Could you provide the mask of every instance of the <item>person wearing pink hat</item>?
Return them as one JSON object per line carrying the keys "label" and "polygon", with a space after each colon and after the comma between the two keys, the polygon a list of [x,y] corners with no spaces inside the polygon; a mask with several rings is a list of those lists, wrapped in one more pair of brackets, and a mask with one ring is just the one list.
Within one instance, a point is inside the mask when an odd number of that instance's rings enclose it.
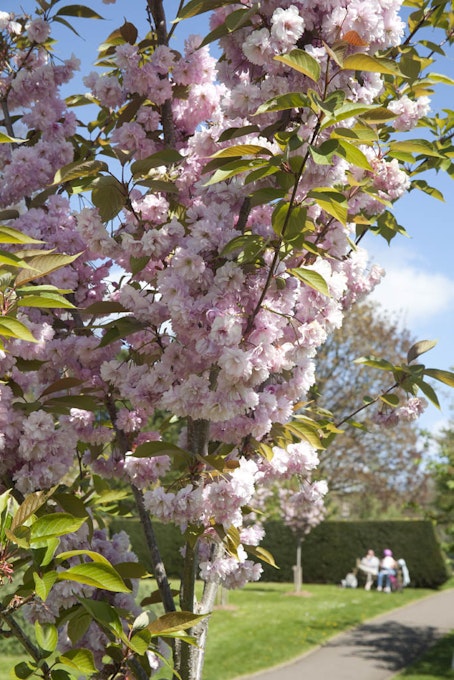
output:
{"label": "person wearing pink hat", "polygon": [[382,591],[387,593],[391,593],[391,581],[390,577],[396,575],[398,566],[390,549],[385,549],[383,553],[383,557],[380,564],[380,568],[377,579],[377,591]]}

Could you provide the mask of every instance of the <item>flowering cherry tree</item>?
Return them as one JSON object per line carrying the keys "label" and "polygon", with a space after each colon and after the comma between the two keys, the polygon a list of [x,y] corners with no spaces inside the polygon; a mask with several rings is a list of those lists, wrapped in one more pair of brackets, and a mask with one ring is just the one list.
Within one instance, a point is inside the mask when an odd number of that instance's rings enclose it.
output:
{"label": "flowering cherry tree", "polygon": [[[429,96],[436,84],[450,79],[430,71],[434,56],[453,35],[449,2],[414,0],[407,33],[398,0],[270,0],[266,3],[192,0],[180,3],[176,22],[168,23],[162,0],[144,0],[144,22],[137,27],[127,20],[99,46],[99,69],[84,76],[87,93],[61,97],[79,64],[76,57],[61,62],[51,36],[55,22],[72,29],[76,18],[98,18],[90,7],[51,0],[37,0],[35,16],[0,11],[0,97],[2,102],[0,208],[7,251],[22,264],[2,259],[3,317],[21,325],[10,331],[0,358],[3,381],[0,386],[2,562],[5,580],[17,572],[15,593],[3,603],[0,617],[25,648],[29,658],[14,669],[17,678],[149,678],[163,661],[185,680],[201,678],[208,621],[218,585],[232,588],[260,578],[260,560],[274,561],[259,545],[263,532],[253,521],[263,490],[296,477],[300,488],[285,505],[299,522],[298,502],[313,503],[310,517],[321,517],[320,500],[326,489],[314,476],[320,450],[329,445],[339,428],[327,411],[317,412],[305,398],[315,379],[317,349],[342,321],[343,313],[380,281],[381,269],[370,267],[360,242],[369,231],[390,239],[403,230],[392,214],[392,203],[410,189],[437,192],[417,175],[429,168],[451,170],[453,113],[430,117]],[[390,389],[373,399],[386,422],[422,410],[418,392],[438,402],[427,376],[453,385],[451,373],[427,368],[417,360],[433,343],[416,343],[399,366],[370,356],[364,362],[390,372]],[[108,535],[108,515],[133,507],[143,526],[158,592],[137,605],[137,583],[147,572],[130,551],[125,534]],[[185,538],[184,563],[178,602],[170,588],[153,529],[153,521],[177,524]],[[209,35],[187,37],[182,53],[172,47],[182,21],[211,10]],[[16,620],[18,608],[35,623],[35,641],[26,636]],[[419,30],[434,26],[437,42],[419,41]],[[88,103],[97,111],[88,124],[81,112]],[[149,606],[160,600],[166,613],[157,618]],[[201,598],[195,596],[195,579],[205,582]],[[221,57],[210,56],[210,45],[217,40]],[[167,433],[178,422],[178,442]]]}

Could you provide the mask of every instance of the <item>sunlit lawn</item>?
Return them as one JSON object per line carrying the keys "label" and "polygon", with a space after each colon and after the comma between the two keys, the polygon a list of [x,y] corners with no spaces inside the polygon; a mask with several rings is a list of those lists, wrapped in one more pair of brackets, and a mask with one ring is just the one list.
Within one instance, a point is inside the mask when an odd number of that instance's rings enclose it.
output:
{"label": "sunlit lawn", "polygon": [[341,631],[359,624],[365,620],[434,592],[427,590],[408,590],[388,597],[380,593],[346,589],[335,586],[317,585],[304,585],[303,596],[291,595],[292,586],[288,584],[251,584],[241,591],[234,591],[229,594],[229,604],[233,610],[217,610],[213,613],[209,634],[204,680],[225,680],[273,666],[298,656]]}
{"label": "sunlit lawn", "polygon": [[[204,675],[204,680],[227,680],[273,666],[295,657],[320,644],[330,637],[341,631],[359,624],[365,620],[435,592],[422,589],[407,589],[402,593],[385,596],[381,593],[347,589],[326,585],[304,585],[302,595],[294,595],[290,584],[264,583],[260,584],[250,584],[241,590],[229,592],[227,604],[223,608],[217,607],[211,617]],[[9,680],[8,670],[24,657],[5,657],[0,662],[0,680]],[[161,671],[158,677],[166,677]]]}

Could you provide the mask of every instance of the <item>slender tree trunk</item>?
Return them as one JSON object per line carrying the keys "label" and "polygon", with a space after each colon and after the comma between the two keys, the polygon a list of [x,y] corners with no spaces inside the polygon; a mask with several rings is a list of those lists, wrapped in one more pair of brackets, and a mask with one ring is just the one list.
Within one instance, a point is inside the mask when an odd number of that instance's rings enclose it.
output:
{"label": "slender tree trunk", "polygon": [[296,564],[293,568],[294,572],[294,582],[295,592],[298,593],[301,591],[302,581],[302,564],[301,560],[302,546],[302,538],[298,538],[297,546],[296,559]]}
{"label": "slender tree trunk", "polygon": [[[218,584],[206,583],[200,603],[196,600],[195,585],[198,565],[197,554],[197,541],[186,541],[184,563],[180,597],[181,610],[190,611],[197,614],[210,614],[214,606]],[[188,633],[196,639],[197,646],[191,645],[183,641],[178,644],[177,664],[176,669],[183,680],[201,680],[206,643],[209,615]],[[209,432],[209,422],[202,420],[196,421],[188,420],[188,450],[195,456],[204,457],[208,454]],[[224,548],[220,545],[213,549],[212,559],[216,558]]]}

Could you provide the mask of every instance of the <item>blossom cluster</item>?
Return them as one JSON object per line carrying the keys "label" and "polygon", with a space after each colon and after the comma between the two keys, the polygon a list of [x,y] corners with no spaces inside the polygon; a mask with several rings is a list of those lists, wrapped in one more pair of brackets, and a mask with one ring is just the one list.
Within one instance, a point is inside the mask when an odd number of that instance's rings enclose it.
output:
{"label": "blossom cluster", "polygon": [[[124,480],[143,490],[148,511],[163,522],[174,522],[183,530],[196,524],[200,535],[201,577],[231,586],[259,577],[260,568],[247,558],[246,546],[260,542],[260,531],[247,526],[247,513],[264,487],[296,477],[301,487],[295,495],[282,494],[286,521],[304,531],[323,518],[324,484],[311,481],[319,459],[309,442],[274,441],[314,383],[317,351],[332,330],[341,326],[344,311],[372,289],[382,276],[378,268],[368,268],[366,251],[352,245],[354,223],[332,214],[311,192],[321,188],[341,193],[351,216],[377,217],[409,188],[409,179],[396,160],[385,160],[379,143],[360,146],[363,162],[359,167],[339,154],[322,164],[312,152],[329,139],[336,124],[323,128],[314,107],[256,113],[259,106],[275,96],[312,89],[320,100],[342,90],[348,103],[368,105],[377,100],[384,88],[380,74],[339,69],[330,57],[329,45],[353,33],[348,50],[370,53],[398,44],[403,32],[399,0],[271,0],[265,3],[228,4],[212,12],[211,27],[220,27],[231,13],[246,7],[251,10],[250,24],[220,38],[224,58],[217,63],[199,37],[188,37],[182,54],[163,44],[153,50],[125,41],[112,51],[112,71],[90,74],[83,79],[104,120],[109,119],[109,153],[123,160],[121,187],[128,199],[107,229],[100,206],[79,208],[55,193],[33,207],[22,201],[51,186],[57,170],[73,160],[76,119],[58,92],[79,65],[74,57],[60,66],[49,60],[47,51],[48,25],[37,18],[26,27],[0,12],[0,29],[12,32],[27,31],[32,49],[18,53],[15,70],[0,81],[10,111],[21,111],[15,134],[34,143],[1,146],[0,206],[18,210],[14,226],[60,252],[85,253],[69,267],[51,273],[46,281],[74,292],[76,313],[29,311],[26,316],[39,341],[35,346],[12,340],[0,363],[16,387],[0,386],[1,472],[13,480],[22,493],[50,487],[69,473],[75,460],[101,476]],[[216,152],[237,143],[228,136],[234,128],[244,128],[240,143],[259,145],[266,156],[280,157],[282,140],[272,132],[286,130],[299,141],[282,165],[293,182],[292,161],[300,159],[301,167],[287,212],[300,208],[310,226],[305,243],[293,247],[276,233],[274,200],[250,201],[252,193],[280,188],[271,172],[247,181],[238,173],[215,184],[203,169]],[[151,422],[162,411],[185,423],[178,443],[191,460],[177,482],[167,483],[171,457],[134,457],[137,446],[160,439]],[[66,375],[80,381],[81,389],[98,400],[98,414],[79,405],[55,416],[45,402],[46,389]],[[126,322],[136,321],[125,342],[109,339],[115,320],[107,319],[105,336],[86,308],[100,302],[110,302]],[[404,97],[390,106],[397,131],[411,128],[427,111],[428,101],[409,102]],[[317,83],[274,57],[302,48],[318,64],[323,75]],[[170,107],[177,162],[155,164],[138,178],[140,163],[166,150],[164,111]],[[213,560],[205,547],[233,527],[242,537],[236,555],[226,554]],[[213,458],[191,448],[190,425],[206,423]],[[29,411],[13,407],[18,392],[37,405]],[[41,363],[37,371],[21,372],[17,358]],[[398,414],[409,419],[419,408],[410,401]],[[52,393],[57,398],[77,396],[78,386]],[[237,238],[259,245],[250,257]],[[123,113],[131,101],[135,112],[129,117]],[[262,443],[273,452],[268,460],[263,454]],[[346,118],[341,125],[348,130],[355,120]],[[327,286],[310,285],[310,275]],[[305,278],[294,275],[303,266]]]}

